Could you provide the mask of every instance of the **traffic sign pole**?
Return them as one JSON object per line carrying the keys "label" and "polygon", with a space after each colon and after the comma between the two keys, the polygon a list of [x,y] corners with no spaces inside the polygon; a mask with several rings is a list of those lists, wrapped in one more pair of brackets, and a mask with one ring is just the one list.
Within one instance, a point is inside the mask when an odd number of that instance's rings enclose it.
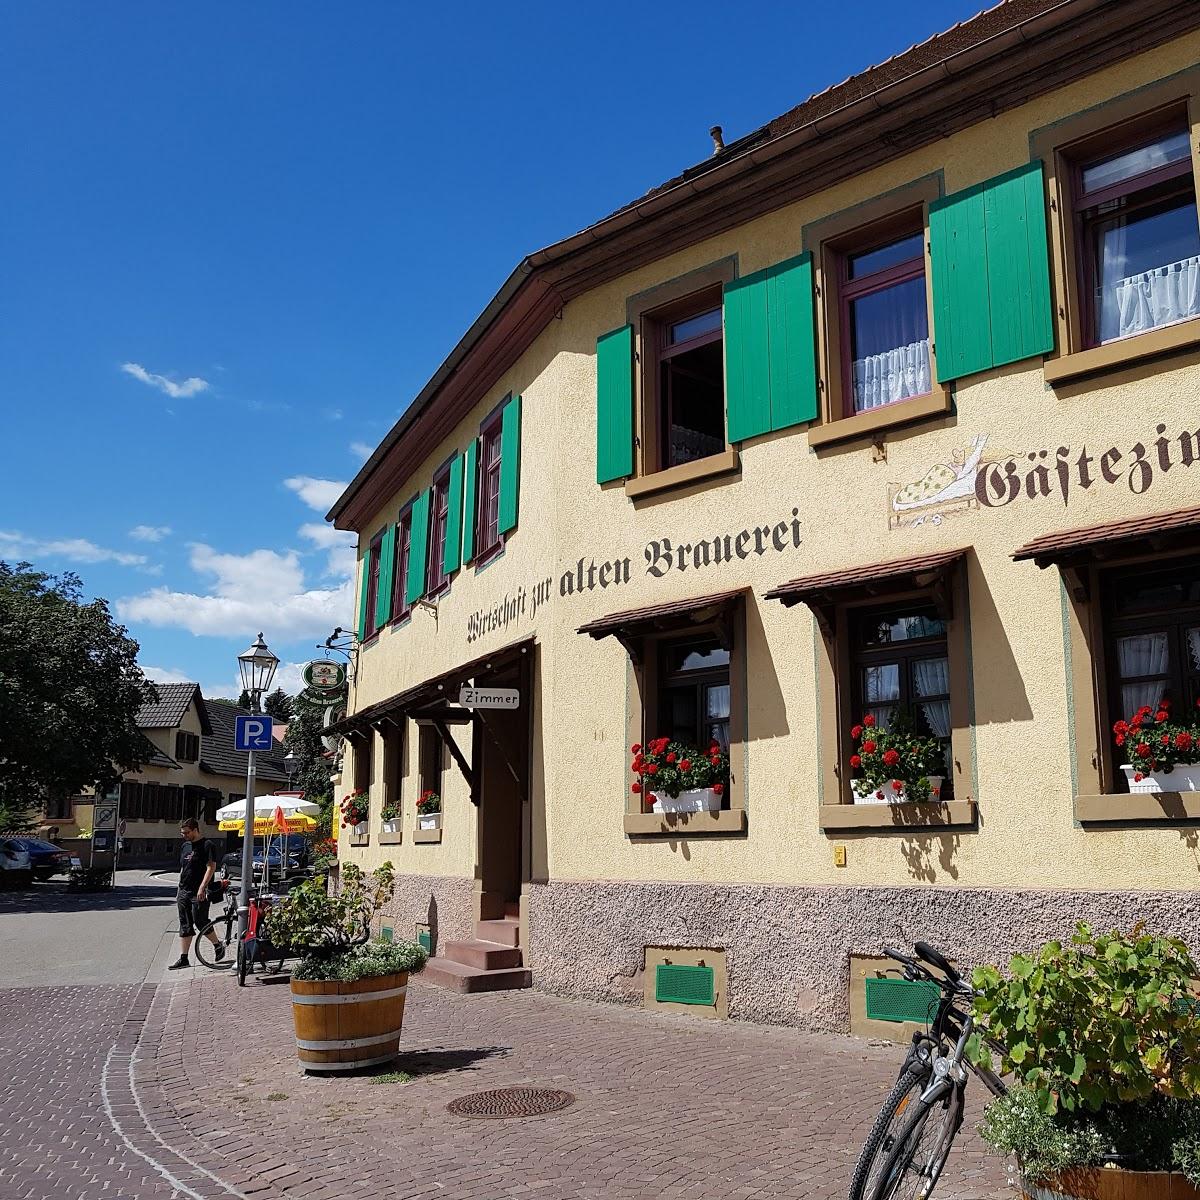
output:
{"label": "traffic sign pole", "polygon": [[255,752],[251,749],[248,754],[248,759],[243,837],[242,874],[238,913],[239,940],[244,940],[248,927],[248,922],[250,891],[253,878],[253,839],[256,775]]}

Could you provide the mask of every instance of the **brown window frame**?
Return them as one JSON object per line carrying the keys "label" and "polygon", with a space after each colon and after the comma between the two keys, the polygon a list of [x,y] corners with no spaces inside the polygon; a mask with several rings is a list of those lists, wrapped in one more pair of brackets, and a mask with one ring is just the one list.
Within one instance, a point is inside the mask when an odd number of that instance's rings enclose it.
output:
{"label": "brown window frame", "polygon": [[[975,759],[971,718],[974,709],[969,622],[967,570],[962,562],[949,569],[941,586],[916,588],[879,581],[870,597],[837,602],[822,611],[818,624],[821,634],[817,659],[820,761],[822,766],[818,779],[820,826],[830,836],[848,828],[881,831],[914,820],[923,827],[975,827]],[[943,785],[955,798],[928,805],[918,816],[894,820],[891,805],[854,804],[849,759],[856,749],[851,731],[862,715],[855,707],[855,682],[851,641],[853,623],[860,611],[904,608],[931,604],[945,623],[946,656],[949,668],[952,771]],[[911,813],[913,808],[901,806],[901,813]]]}
{"label": "brown window frame", "polygon": [[406,727],[402,718],[400,724],[388,724],[383,730],[381,734],[383,757],[382,795],[379,810],[381,822],[383,809],[393,803],[399,811],[396,820],[402,819],[402,782],[404,774]]}
{"label": "brown window frame", "polygon": [[[502,452],[502,433],[503,411],[507,399],[484,420],[479,432],[477,468],[475,550],[475,566],[481,566],[497,554],[504,546],[504,537],[499,530],[499,501]],[[495,459],[489,462],[489,455],[494,447]]]}
{"label": "brown window frame", "polygon": [[445,748],[440,734],[434,725],[419,722],[418,727],[417,799],[427,791],[433,791],[438,795],[444,810],[445,798],[444,794]]}
{"label": "brown window frame", "polygon": [[1188,128],[1193,188],[1200,208],[1200,67],[1194,67],[1095,106],[1076,116],[1033,131],[1030,136],[1031,157],[1042,160],[1046,176],[1052,288],[1057,347],[1044,361],[1044,378],[1050,385],[1066,384],[1091,374],[1113,370],[1200,344],[1200,318],[1193,318],[1096,345],[1090,343],[1091,299],[1081,267],[1083,250],[1076,215],[1079,164],[1091,165],[1151,136],[1167,122]]}
{"label": "brown window frame", "polygon": [[413,502],[411,500],[401,511],[398,517],[395,538],[395,557],[393,571],[392,624],[398,624],[410,619],[412,607],[407,598],[407,584],[411,555]]}
{"label": "brown window frame", "polygon": [[380,531],[372,538],[368,548],[367,575],[366,583],[367,591],[367,605],[365,617],[365,638],[369,640],[379,633],[380,626],[377,620],[378,608],[378,593],[384,531]]}
{"label": "brown window frame", "polygon": [[52,821],[68,822],[73,819],[74,799],[70,796],[49,796],[46,801],[44,814],[45,820]]}
{"label": "brown window frame", "polygon": [[635,436],[634,475],[624,482],[625,495],[636,502],[647,496],[735,475],[740,466],[739,450],[728,442],[727,400],[723,405],[724,451],[699,459],[671,467],[661,467],[661,428],[659,418],[659,375],[665,326],[723,306],[723,287],[738,277],[737,257],[730,256],[629,297],[626,304],[626,320],[634,328],[636,367],[634,374],[635,398]]}
{"label": "brown window frame", "polygon": [[629,791],[633,778],[628,755],[623,757],[626,804],[624,830],[626,836],[744,835],[747,825],[749,801],[747,777],[748,731],[747,679],[749,654],[745,598],[738,598],[724,619],[692,623],[690,619],[655,633],[622,640],[627,650],[636,645],[636,653],[630,651],[627,664],[626,748],[660,735],[660,676],[662,659],[660,645],[713,638],[729,647],[728,683],[730,690],[729,742],[730,781],[722,797],[722,808],[715,812],[673,815],[652,813],[644,797]]}
{"label": "brown window frame", "polygon": [[450,462],[446,462],[435,475],[431,487],[425,597],[437,597],[449,588],[450,576],[445,570],[445,546],[448,522],[449,498]]}
{"label": "brown window frame", "polygon": [[[899,667],[899,695],[893,707],[915,714],[920,700],[952,700],[953,680],[949,691],[944,694],[918,696],[913,671],[915,663],[939,657],[950,659],[947,621],[937,613],[932,599],[917,599],[906,602],[891,601],[878,605],[868,605],[851,610],[848,634],[849,686],[852,720],[859,723],[870,709],[884,707],[887,702],[868,702],[865,697],[864,670],[872,665],[897,663]],[[891,643],[867,645],[863,637],[863,627],[870,619],[886,615],[929,615],[943,623],[943,631],[937,635]],[[952,768],[945,778],[940,799],[947,802],[954,798]],[[932,736],[938,736],[930,730],[925,730]]]}
{"label": "brown window frame", "polygon": [[[667,736],[673,723],[668,713],[667,697],[669,692],[678,690],[695,692],[695,712],[694,729],[687,740],[702,752],[710,744],[709,737],[702,732],[702,726],[706,724],[704,708],[708,688],[715,686],[731,688],[732,664],[732,653],[728,651],[728,660],[723,666],[671,671],[666,664],[667,655],[673,650],[709,644],[720,648],[721,639],[714,633],[693,634],[684,632],[674,636],[664,636],[656,644],[658,659],[656,681],[656,694],[653,699],[657,715],[657,736]],[[724,719],[727,742],[729,737],[730,717]],[[648,727],[647,737],[653,736]]]}
{"label": "brown window frame", "polygon": [[[929,246],[929,204],[943,195],[941,172],[917,179],[894,190],[807,225],[802,235],[805,248],[812,249],[816,306],[819,419],[806,433],[811,447],[820,448],[858,439],[882,440],[889,430],[920,421],[949,417],[952,407],[951,386],[938,381]],[[880,272],[869,278],[878,286],[868,289],[847,278],[850,258],[919,232],[923,234],[924,262],[918,271],[911,260],[904,266],[905,279],[924,274],[931,383],[929,392],[858,412],[854,409],[849,301],[904,280]]]}
{"label": "brown window frame", "polygon": [[199,735],[183,730],[177,730],[175,744],[175,757],[177,761],[190,763],[198,761],[200,750],[200,740]]}
{"label": "brown window frame", "polygon": [[370,807],[370,792],[373,785],[374,767],[374,746],[375,734],[373,729],[368,729],[366,733],[353,739],[354,791],[366,790],[368,794],[368,812]]}

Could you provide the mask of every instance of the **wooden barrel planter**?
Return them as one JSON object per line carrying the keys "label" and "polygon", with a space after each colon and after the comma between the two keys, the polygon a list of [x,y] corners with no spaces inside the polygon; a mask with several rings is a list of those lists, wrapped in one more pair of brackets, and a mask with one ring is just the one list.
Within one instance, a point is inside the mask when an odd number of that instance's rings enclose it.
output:
{"label": "wooden barrel planter", "polygon": [[390,1061],[398,1053],[408,979],[408,972],[347,982],[291,979],[291,987],[298,1058],[306,1071],[342,1071],[368,1067]]}
{"label": "wooden barrel planter", "polygon": [[1040,1184],[1022,1181],[1023,1200],[1200,1200],[1200,1190],[1190,1184],[1183,1175],[1174,1173],[1093,1168],[1078,1168]]}

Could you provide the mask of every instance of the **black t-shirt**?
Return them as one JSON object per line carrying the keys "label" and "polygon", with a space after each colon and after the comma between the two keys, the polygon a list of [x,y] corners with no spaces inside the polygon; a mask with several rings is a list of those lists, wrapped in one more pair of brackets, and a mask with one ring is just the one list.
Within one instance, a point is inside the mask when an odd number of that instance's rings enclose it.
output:
{"label": "black t-shirt", "polygon": [[192,843],[185,841],[181,850],[179,891],[196,895],[209,862],[217,863],[216,849],[204,838]]}

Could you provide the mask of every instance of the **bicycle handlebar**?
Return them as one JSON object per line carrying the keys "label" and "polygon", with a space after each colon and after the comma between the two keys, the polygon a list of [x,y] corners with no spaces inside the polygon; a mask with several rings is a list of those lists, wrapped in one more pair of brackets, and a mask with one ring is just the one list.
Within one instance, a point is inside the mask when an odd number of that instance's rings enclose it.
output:
{"label": "bicycle handlebar", "polygon": [[918,956],[944,974],[950,982],[956,984],[961,980],[961,976],[942,955],[926,943],[918,941],[914,947]]}

